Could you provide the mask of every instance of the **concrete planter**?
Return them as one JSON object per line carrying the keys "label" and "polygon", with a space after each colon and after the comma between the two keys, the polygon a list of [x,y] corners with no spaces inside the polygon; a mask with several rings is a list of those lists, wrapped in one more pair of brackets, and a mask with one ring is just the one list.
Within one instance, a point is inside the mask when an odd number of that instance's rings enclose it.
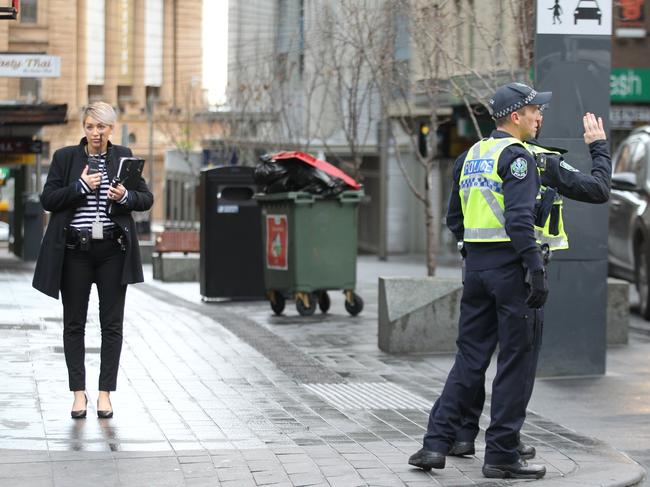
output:
{"label": "concrete planter", "polygon": [[462,284],[459,279],[455,279],[432,277],[410,278],[379,278],[379,294],[378,311],[379,319],[378,344],[380,349],[389,353],[436,352],[452,352],[456,350],[456,340],[458,332],[458,322]]}

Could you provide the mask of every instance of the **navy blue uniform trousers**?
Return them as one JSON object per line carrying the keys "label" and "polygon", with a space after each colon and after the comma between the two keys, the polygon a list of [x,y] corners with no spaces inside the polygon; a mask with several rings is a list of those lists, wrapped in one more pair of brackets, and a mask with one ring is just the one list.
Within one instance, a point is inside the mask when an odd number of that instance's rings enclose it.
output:
{"label": "navy blue uniform trousers", "polygon": [[[485,396],[485,384],[477,393],[472,405],[464,418],[462,418],[460,430],[456,433],[456,441],[469,442],[473,442],[478,435],[480,429],[479,426],[480,417],[484,408]],[[535,324],[538,337],[535,341],[534,346],[534,365],[532,368],[532,375],[527,392],[527,405],[532,395],[536,370],[542,342],[543,330],[543,309],[533,310],[535,313]],[[434,406],[434,410],[438,405],[438,400]]]}
{"label": "navy blue uniform trousers", "polygon": [[524,268],[519,262],[498,268],[478,271],[467,271],[462,295],[456,360],[450,372],[440,397],[432,409],[423,445],[426,450],[447,454],[462,427],[464,419],[470,416],[479,394],[484,393],[484,375],[497,345],[499,349],[497,360],[497,373],[492,386],[491,421],[486,433],[485,463],[504,464],[516,462],[520,458],[516,450],[519,440],[519,431],[524,421],[526,408],[532,390],[541,337],[541,323],[537,323],[535,310],[529,309],[525,303],[528,293]]}

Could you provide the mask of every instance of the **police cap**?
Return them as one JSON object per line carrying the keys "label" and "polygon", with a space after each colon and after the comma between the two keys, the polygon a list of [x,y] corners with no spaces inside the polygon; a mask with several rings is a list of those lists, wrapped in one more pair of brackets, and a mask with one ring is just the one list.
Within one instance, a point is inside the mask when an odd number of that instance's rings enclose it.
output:
{"label": "police cap", "polygon": [[492,112],[492,118],[497,119],[504,117],[515,111],[520,109],[527,105],[544,105],[550,102],[552,96],[552,92],[538,92],[526,84],[514,82],[498,87],[494,95],[489,101]]}

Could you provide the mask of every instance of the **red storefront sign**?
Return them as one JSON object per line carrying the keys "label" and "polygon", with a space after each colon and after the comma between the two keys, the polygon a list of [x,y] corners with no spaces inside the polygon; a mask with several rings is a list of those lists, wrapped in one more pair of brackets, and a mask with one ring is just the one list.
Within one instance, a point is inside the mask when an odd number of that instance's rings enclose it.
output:
{"label": "red storefront sign", "polygon": [[288,224],[287,215],[266,215],[266,265],[268,269],[284,270],[288,270]]}
{"label": "red storefront sign", "polygon": [[619,8],[619,16],[617,20],[617,27],[641,27],[645,17],[644,14],[645,0],[619,0],[616,4]]}

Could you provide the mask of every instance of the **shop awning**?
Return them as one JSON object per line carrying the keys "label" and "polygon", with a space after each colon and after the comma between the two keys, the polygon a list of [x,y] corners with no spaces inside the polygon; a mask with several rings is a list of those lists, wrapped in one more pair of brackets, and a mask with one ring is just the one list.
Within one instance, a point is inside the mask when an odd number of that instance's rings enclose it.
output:
{"label": "shop awning", "polygon": [[15,125],[49,125],[66,123],[67,115],[67,104],[54,104],[42,103],[40,104],[0,104],[0,126]]}

